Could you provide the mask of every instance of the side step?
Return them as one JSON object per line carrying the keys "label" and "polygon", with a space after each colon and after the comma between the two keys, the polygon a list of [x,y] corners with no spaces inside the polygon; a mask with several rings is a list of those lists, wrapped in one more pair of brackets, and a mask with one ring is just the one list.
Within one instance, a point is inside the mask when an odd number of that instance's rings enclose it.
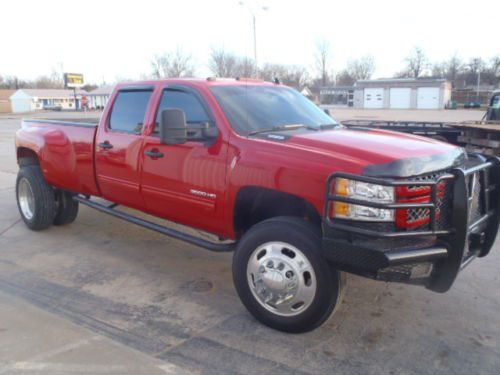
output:
{"label": "side step", "polygon": [[88,198],[76,195],[73,199],[82,204],[121,219],[146,228],[160,233],[186,242],[215,252],[229,252],[235,249],[235,243],[218,244],[190,235],[186,233],[157,224],[137,217],[120,211],[115,210],[116,204],[112,204],[111,206],[106,206],[96,202],[92,201]]}

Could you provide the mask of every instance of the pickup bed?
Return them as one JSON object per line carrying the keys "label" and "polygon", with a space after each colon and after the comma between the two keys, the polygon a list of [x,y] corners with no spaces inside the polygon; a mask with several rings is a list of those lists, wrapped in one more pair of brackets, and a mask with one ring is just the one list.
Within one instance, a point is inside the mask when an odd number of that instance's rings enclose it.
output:
{"label": "pickup bed", "polygon": [[[236,289],[244,305],[258,320],[271,327],[288,332],[303,332],[319,327],[341,302],[345,271],[379,280],[417,284],[437,292],[447,292],[462,268],[475,258],[487,256],[497,235],[500,215],[500,162],[498,158],[466,153],[461,148],[423,137],[377,129],[345,128],[296,91],[276,82],[212,79],[173,79],[121,84],[116,87],[98,124],[87,121],[24,120],[16,136],[17,161],[20,167],[16,188],[19,211],[26,225],[33,230],[72,223],[77,216],[79,203],[213,251],[233,251],[233,277]],[[158,224],[120,210],[122,205],[212,234],[212,240]]]}

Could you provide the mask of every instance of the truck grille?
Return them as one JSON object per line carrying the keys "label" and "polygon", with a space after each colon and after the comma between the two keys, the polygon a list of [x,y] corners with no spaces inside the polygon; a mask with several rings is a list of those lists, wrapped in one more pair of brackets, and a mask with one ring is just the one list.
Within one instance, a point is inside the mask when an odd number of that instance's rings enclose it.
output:
{"label": "truck grille", "polygon": [[485,214],[484,205],[484,198],[482,193],[481,195],[482,185],[483,182],[479,173],[475,173],[466,177],[466,184],[467,186],[469,199],[471,199],[470,206],[470,210],[469,223],[471,224],[479,219],[483,215]]}
{"label": "truck grille", "polygon": [[[451,180],[442,180],[437,186],[436,203],[436,217],[437,229],[444,229],[450,226],[451,222],[452,184]],[[409,229],[430,229],[431,212],[429,208],[402,209],[398,215],[399,219],[398,227],[403,227]],[[421,202],[431,202],[431,191],[429,186],[416,185],[412,186],[407,186],[407,193],[413,195],[413,198]],[[414,181],[436,181],[439,177],[448,173],[448,171],[442,171],[413,178]]]}
{"label": "truck grille", "polygon": [[[451,226],[453,191],[453,180],[443,180],[438,186],[438,190],[436,204],[436,221],[438,230],[450,228]],[[485,206],[484,197],[482,193],[482,187],[484,183],[481,173],[477,172],[466,177],[467,194],[470,200],[470,208],[469,223],[472,224],[485,214]],[[410,209],[406,210],[406,220],[412,229],[430,229],[430,209],[426,208],[419,208],[415,209]],[[435,173],[414,178],[415,181],[429,181],[436,180],[441,176],[447,173],[447,170],[440,173]],[[420,186],[409,186],[408,190],[418,194],[419,190],[425,193],[424,187]]]}

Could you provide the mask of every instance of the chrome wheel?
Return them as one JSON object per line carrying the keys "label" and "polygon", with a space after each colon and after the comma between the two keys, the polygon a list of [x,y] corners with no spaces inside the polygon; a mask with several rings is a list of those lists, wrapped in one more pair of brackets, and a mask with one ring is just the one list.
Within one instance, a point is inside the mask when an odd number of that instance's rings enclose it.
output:
{"label": "chrome wheel", "polygon": [[284,242],[268,242],[255,249],[248,260],[247,269],[247,280],[252,293],[261,306],[272,313],[283,316],[295,316],[306,310],[312,303],[316,293],[317,285],[316,277],[312,265],[304,254],[297,248]]}
{"label": "chrome wheel", "polygon": [[31,186],[26,178],[22,178],[19,182],[18,187],[18,199],[20,208],[23,215],[27,220],[31,220],[33,218],[34,214],[35,207],[34,196]]}

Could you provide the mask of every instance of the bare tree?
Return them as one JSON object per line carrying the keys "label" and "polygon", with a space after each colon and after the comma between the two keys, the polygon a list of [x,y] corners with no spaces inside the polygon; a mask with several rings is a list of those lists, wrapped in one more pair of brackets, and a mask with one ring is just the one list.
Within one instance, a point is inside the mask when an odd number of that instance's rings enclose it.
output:
{"label": "bare tree", "polygon": [[156,79],[159,79],[166,76],[166,72],[168,61],[167,62],[167,57],[164,55],[155,54],[151,60],[151,76]]}
{"label": "bare tree", "polygon": [[53,68],[51,73],[48,75],[42,75],[38,77],[34,80],[32,84],[35,88],[42,89],[64,89],[64,84],[63,73],[56,68]]}
{"label": "bare tree", "polygon": [[440,63],[436,63],[432,64],[432,77],[446,77],[447,73],[447,69],[446,64],[445,62],[438,62]]}
{"label": "bare tree", "polygon": [[407,63],[406,70],[407,76],[415,78],[419,77],[428,64],[427,58],[423,50],[419,47],[415,47],[411,52],[409,56],[405,59],[406,65]]}
{"label": "bare tree", "polygon": [[375,71],[375,64],[373,56],[367,55],[358,59],[352,60],[348,63],[347,70],[348,74],[351,76],[354,81],[370,79]]}
{"label": "bare tree", "polygon": [[341,71],[336,75],[336,84],[340,86],[353,86],[356,81],[347,69],[345,69]]}
{"label": "bare tree", "polygon": [[329,42],[325,39],[321,39],[316,43],[315,62],[315,66],[317,71],[320,78],[321,84],[322,86],[326,86],[330,81],[330,77],[329,73],[330,71],[331,57],[330,46]]}
{"label": "bare tree", "polygon": [[457,87],[459,84],[459,79],[463,72],[463,64],[461,60],[456,53],[445,61],[432,64],[432,77],[438,77],[445,78],[451,82],[453,87]]}
{"label": "bare tree", "polygon": [[43,75],[36,78],[33,84],[35,88],[40,89],[60,89],[64,88],[64,84],[56,77],[51,76],[53,75]]}
{"label": "bare tree", "polygon": [[0,79],[0,89],[14,89],[16,90],[22,88],[33,88],[33,83],[22,80],[19,80],[17,76],[5,76],[1,78]]}
{"label": "bare tree", "polygon": [[500,77],[500,55],[495,55],[497,56],[492,57],[490,61],[491,67],[492,70],[495,75],[495,76]]}
{"label": "bare tree", "polygon": [[448,61],[445,65],[446,67],[445,77],[452,82],[453,86],[456,86],[456,82],[459,74],[463,68],[463,64],[461,59],[459,58],[457,54],[454,54]]}
{"label": "bare tree", "polygon": [[192,56],[183,52],[179,47],[173,52],[153,56],[151,63],[152,77],[155,78],[180,77],[186,77],[193,76],[195,70],[192,61]]}
{"label": "bare tree", "polygon": [[258,73],[258,70],[256,65],[255,60],[245,57],[238,57],[234,72],[234,77],[239,77],[252,78],[257,77]]}
{"label": "bare tree", "polygon": [[277,78],[286,85],[291,86],[298,89],[302,89],[308,84],[309,80],[309,76],[306,68],[302,66],[294,65],[270,64],[264,64],[259,71],[259,77],[267,81],[271,81]]}
{"label": "bare tree", "polygon": [[482,71],[485,66],[485,63],[481,57],[474,57],[470,59],[467,65],[467,69],[473,74],[475,75],[476,74],[480,71]]}
{"label": "bare tree", "polygon": [[223,48],[215,49],[217,48],[211,48],[208,66],[212,74],[218,77],[235,77],[238,69],[238,64],[239,60],[237,56],[231,53],[226,52]]}

